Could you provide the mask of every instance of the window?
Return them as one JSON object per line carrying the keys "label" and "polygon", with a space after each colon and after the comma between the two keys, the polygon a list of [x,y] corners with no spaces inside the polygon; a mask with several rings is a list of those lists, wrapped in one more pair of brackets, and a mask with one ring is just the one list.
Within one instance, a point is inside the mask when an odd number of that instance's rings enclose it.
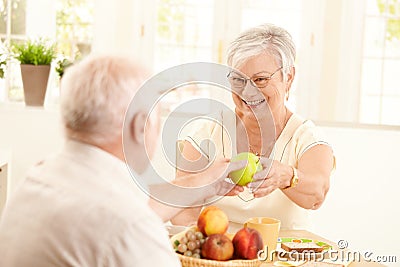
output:
{"label": "window", "polygon": [[[0,37],[2,42],[7,46],[11,43],[20,40],[24,38],[26,33],[26,0],[0,0],[0,12],[1,16],[0,23]],[[0,101],[8,99],[15,100],[22,100],[23,98],[21,87],[21,77],[19,71],[19,64],[14,60],[12,60],[7,63],[7,69],[4,84],[0,89]]]}
{"label": "window", "polygon": [[[302,7],[302,1],[283,0],[272,0],[267,3],[262,0],[244,0],[235,2],[208,0],[204,1],[188,0],[157,0],[156,35],[154,39],[154,70],[160,71],[173,66],[187,62],[201,61],[216,62],[224,64],[228,45],[238,33],[250,27],[269,22],[286,28],[293,36],[295,42],[299,47]],[[210,90],[195,85],[181,90],[176,90],[165,98],[167,109],[171,110],[178,105],[181,101],[188,100],[188,97],[207,96],[217,100],[221,99],[230,99],[230,94],[227,98],[225,93],[214,89]],[[295,110],[295,96],[291,96],[289,104]],[[296,82],[292,87],[295,92]]]}
{"label": "window", "polygon": [[0,23],[0,35],[3,42],[8,38],[17,38],[24,35],[26,31],[25,22],[25,16],[26,0],[0,0],[0,12],[1,16]]}
{"label": "window", "polygon": [[396,125],[400,125],[400,93],[400,89],[398,77],[398,71],[400,68],[400,1],[394,0],[368,0],[367,2],[364,20],[364,32],[361,83],[360,114],[360,122],[367,123]]}
{"label": "window", "polygon": [[[300,37],[302,22],[302,11],[303,5],[302,1],[282,0],[272,0],[267,3],[263,0],[244,0],[242,4],[241,15],[241,32],[251,27],[266,23],[272,23],[284,28],[290,33],[295,43],[297,52],[301,49],[300,45],[301,45]],[[296,77],[291,89],[291,95],[287,104],[290,109],[294,111],[296,110],[296,97],[297,79]]]}
{"label": "window", "polygon": [[93,39],[93,22],[94,0],[58,0],[56,8],[57,15],[56,24],[56,35],[58,50],[64,55],[72,59],[80,58],[90,53]]}
{"label": "window", "polygon": [[212,61],[213,28],[214,20],[214,0],[208,0],[201,1],[191,0],[158,0],[157,5],[157,22],[156,20],[157,29],[155,41],[155,62],[154,66],[156,71],[160,71],[173,66],[179,63],[198,61]]}
{"label": "window", "polygon": [[[156,35],[154,41],[154,69],[158,72],[177,65],[190,62],[200,61],[211,62],[213,55],[213,35],[214,13],[214,0],[197,1],[195,0],[158,0],[156,10]],[[177,106],[191,98],[202,97],[210,97],[210,92],[209,88],[199,85],[193,84],[194,85],[181,87],[169,93],[162,99],[161,106],[164,114],[171,112]]]}
{"label": "window", "polygon": [[[1,41],[8,45],[18,41],[39,36],[53,39],[57,46],[58,54],[74,60],[84,56],[90,52],[93,38],[92,33],[94,0],[42,0],[38,9],[38,4],[36,0],[0,0],[0,33]],[[7,74],[5,78],[4,85],[0,89],[0,101],[23,101],[22,81],[20,73],[19,63],[15,59],[10,59],[7,65]],[[49,78],[46,100],[53,103],[58,101],[59,90],[58,89],[58,77],[53,68]]]}
{"label": "window", "polygon": [[[270,22],[286,28],[293,36],[298,51],[296,77],[288,103],[291,108],[312,119],[400,125],[400,94],[396,72],[400,66],[400,0],[374,0],[336,1],[304,0],[300,1],[286,0],[242,0],[233,2],[228,0],[156,0],[148,1],[132,0],[130,4],[89,0],[0,0],[0,39],[7,43],[44,33],[57,41],[59,53],[73,59],[84,56],[92,50],[93,39],[97,41],[95,48],[104,51],[123,48],[127,51],[139,51],[141,57],[157,72],[185,62],[206,61],[225,63],[227,49],[229,42],[245,29],[263,23]],[[0,89],[0,101],[23,101],[22,84],[18,62],[10,61],[7,66],[7,74]],[[165,99],[167,109],[171,109],[189,97],[209,97],[227,100],[226,95],[218,95],[215,90],[189,85],[181,91],[177,90]],[[58,77],[54,71],[50,75],[47,98],[54,102],[58,101]],[[94,26],[94,8],[102,10],[102,15],[97,18]],[[37,1],[48,4],[37,8]],[[110,35],[118,37],[107,43]],[[103,32],[105,26],[109,32]],[[297,87],[302,89],[297,94]],[[124,36],[129,32],[129,38]],[[359,12],[360,8],[366,12]]]}

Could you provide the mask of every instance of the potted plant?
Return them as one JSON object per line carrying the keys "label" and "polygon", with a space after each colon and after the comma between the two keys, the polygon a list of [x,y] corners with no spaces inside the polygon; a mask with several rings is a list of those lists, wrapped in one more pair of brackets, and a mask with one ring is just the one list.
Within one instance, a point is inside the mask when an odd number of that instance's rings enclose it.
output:
{"label": "potted plant", "polygon": [[3,79],[4,78],[6,63],[7,63],[6,59],[6,55],[4,54],[0,54],[0,79]]}
{"label": "potted plant", "polygon": [[0,99],[1,101],[6,94],[5,87],[5,82],[4,78],[6,70],[8,57],[8,51],[2,41],[0,39]]}
{"label": "potted plant", "polygon": [[2,42],[0,40],[0,79],[3,79],[5,74],[6,64],[7,66],[8,53],[6,48]]}
{"label": "potted plant", "polygon": [[41,38],[34,40],[28,40],[22,43],[17,43],[13,45],[14,57],[20,62],[22,79],[23,83],[25,104],[31,106],[43,106],[46,93],[48,80],[52,61],[54,60],[56,53],[55,45],[48,40],[43,38]]}
{"label": "potted plant", "polygon": [[55,69],[60,78],[61,79],[65,71],[65,69],[73,64],[73,61],[72,61],[65,57],[60,57],[56,62],[56,64]]}

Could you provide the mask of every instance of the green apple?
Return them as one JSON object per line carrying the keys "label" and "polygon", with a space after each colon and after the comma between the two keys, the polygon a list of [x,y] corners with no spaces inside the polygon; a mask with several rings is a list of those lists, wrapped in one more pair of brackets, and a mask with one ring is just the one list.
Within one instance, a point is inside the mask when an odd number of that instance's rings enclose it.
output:
{"label": "green apple", "polygon": [[233,157],[232,156],[231,162],[234,162],[243,160],[247,160],[247,164],[246,167],[235,171],[230,172],[228,176],[233,182],[241,186],[244,186],[253,181],[253,175],[257,172],[263,169],[262,168],[262,167],[258,156],[250,152],[242,152],[237,155]]}

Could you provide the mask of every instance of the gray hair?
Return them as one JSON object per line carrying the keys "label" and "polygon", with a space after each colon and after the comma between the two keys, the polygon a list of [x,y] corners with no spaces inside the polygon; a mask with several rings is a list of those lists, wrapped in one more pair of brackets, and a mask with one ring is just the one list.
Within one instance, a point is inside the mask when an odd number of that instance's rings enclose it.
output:
{"label": "gray hair", "polygon": [[113,141],[117,138],[121,136],[125,113],[130,102],[140,84],[144,79],[146,72],[131,60],[125,58],[114,56],[90,56],[68,68],[62,79],[61,90],[61,113],[67,137],[71,139],[75,139],[96,144]]}
{"label": "gray hair", "polygon": [[288,68],[294,66],[296,54],[295,46],[291,36],[285,29],[271,24],[264,24],[249,29],[240,34],[230,45],[228,49],[228,56],[227,61],[228,65],[234,68],[238,68],[247,61],[247,60],[264,52],[270,53],[275,59],[277,64],[283,67],[283,75],[285,79],[290,68]]}

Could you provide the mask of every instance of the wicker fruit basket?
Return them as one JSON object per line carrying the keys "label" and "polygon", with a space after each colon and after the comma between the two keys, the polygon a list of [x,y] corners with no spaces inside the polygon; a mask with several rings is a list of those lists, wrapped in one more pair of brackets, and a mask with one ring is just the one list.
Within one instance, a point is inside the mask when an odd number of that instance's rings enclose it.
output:
{"label": "wicker fruit basket", "polygon": [[[256,267],[260,266],[262,262],[257,259],[251,260],[236,260],[220,261],[194,258],[185,256],[177,253],[183,267]],[[196,230],[196,227],[191,227],[184,231],[174,235],[170,238],[172,246],[176,240],[180,240],[185,234],[189,229]]]}
{"label": "wicker fruit basket", "polygon": [[219,261],[193,258],[178,254],[179,257],[182,265],[182,267],[256,267],[260,266],[262,262],[257,259],[253,260],[239,260]]}

